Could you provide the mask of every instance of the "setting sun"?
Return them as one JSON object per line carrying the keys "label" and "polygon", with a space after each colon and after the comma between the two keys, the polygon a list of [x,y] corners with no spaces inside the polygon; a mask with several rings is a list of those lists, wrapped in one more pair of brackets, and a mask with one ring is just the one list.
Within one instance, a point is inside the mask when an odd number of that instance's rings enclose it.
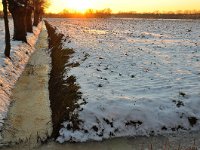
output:
{"label": "setting sun", "polygon": [[84,12],[86,10],[90,8],[92,8],[92,1],[90,0],[91,1],[87,0],[70,0],[72,1],[67,1],[67,5],[69,9],[75,10],[80,12]]}

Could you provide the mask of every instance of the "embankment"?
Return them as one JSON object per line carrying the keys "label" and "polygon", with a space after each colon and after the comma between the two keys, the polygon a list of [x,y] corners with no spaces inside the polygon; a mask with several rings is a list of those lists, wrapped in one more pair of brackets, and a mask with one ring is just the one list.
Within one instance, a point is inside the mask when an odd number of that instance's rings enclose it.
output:
{"label": "embankment", "polygon": [[22,143],[27,145],[31,148],[36,146],[41,143],[45,143],[52,132],[51,113],[50,107],[48,86],[50,67],[50,57],[48,54],[48,50],[47,31],[45,30],[45,26],[43,26],[43,29],[40,34],[37,42],[35,46],[36,51],[31,56],[23,72],[12,91],[12,97],[11,95],[12,102],[9,108],[9,112],[4,124],[2,134],[3,139],[0,142],[3,145],[7,145],[9,146]]}
{"label": "embankment", "polygon": [[11,51],[11,59],[5,58],[3,54],[1,52],[0,55],[0,130],[1,129],[4,123],[4,121],[7,116],[8,108],[10,104],[11,100],[10,98],[12,93],[12,90],[16,83],[18,79],[21,75],[30,57],[35,50],[34,46],[37,40],[37,39],[42,27],[42,23],[40,23],[37,28],[35,26],[34,29],[33,34],[28,34],[27,39],[28,44],[20,42],[15,41],[11,41],[12,48]]}

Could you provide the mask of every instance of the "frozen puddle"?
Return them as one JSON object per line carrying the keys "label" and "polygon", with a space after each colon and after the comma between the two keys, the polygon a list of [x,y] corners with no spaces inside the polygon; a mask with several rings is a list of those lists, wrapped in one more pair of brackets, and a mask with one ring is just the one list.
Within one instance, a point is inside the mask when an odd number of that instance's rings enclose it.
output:
{"label": "frozen puddle", "polygon": [[29,61],[22,75],[18,81],[14,89],[13,90],[13,94],[11,98],[13,101],[10,108],[7,120],[5,123],[4,129],[2,133],[3,143],[7,144],[8,142],[13,144],[22,142],[27,142],[31,145],[35,145],[39,142],[45,141],[52,133],[51,112],[49,99],[48,84],[49,79],[48,74],[50,69],[49,64],[49,59],[45,51],[48,49],[47,33],[44,28],[39,37],[38,41],[36,45],[36,49],[38,49],[32,56]]}

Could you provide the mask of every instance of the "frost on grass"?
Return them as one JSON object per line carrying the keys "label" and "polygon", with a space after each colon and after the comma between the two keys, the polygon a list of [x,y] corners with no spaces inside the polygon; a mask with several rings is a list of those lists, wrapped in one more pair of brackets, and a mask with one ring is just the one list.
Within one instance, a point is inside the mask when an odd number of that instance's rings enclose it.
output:
{"label": "frost on grass", "polygon": [[71,58],[69,63],[79,63],[80,65],[69,68],[66,63],[66,78],[72,75],[76,77],[76,81],[81,87],[82,98],[78,102],[81,107],[71,113],[78,115],[80,122],[78,131],[73,129],[73,124],[70,120],[63,122],[63,126],[60,130],[60,136],[56,139],[60,142],[68,141],[83,142],[89,140],[101,140],[105,138],[126,136],[149,135],[168,133],[183,131],[195,131],[200,129],[200,112],[199,108],[200,102],[200,20],[170,20],[118,19],[80,19],[49,19],[50,23],[57,28],[57,32],[65,35],[70,38],[64,42],[64,46],[68,48],[73,48],[75,52]]}
{"label": "frost on grass", "polygon": [[[11,91],[17,80],[21,74],[30,56],[34,51],[34,45],[36,41],[37,37],[40,32],[42,24],[39,24],[38,28],[34,28],[34,34],[28,34],[27,39],[29,45],[21,42],[13,41],[11,39],[11,48],[12,46],[11,53],[11,60],[7,58],[5,58],[4,53],[4,47],[5,49],[4,42],[4,24],[3,20],[0,20],[0,70],[0,128],[1,128],[3,124],[3,120],[6,117],[8,109],[10,102]],[[10,24],[11,34],[13,31],[12,21],[10,19]]]}

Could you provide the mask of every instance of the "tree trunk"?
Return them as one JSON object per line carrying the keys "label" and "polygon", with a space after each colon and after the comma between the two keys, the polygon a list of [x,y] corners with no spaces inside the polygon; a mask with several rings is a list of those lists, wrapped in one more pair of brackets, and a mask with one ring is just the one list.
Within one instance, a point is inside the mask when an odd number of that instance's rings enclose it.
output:
{"label": "tree trunk", "polygon": [[25,32],[27,32],[26,25],[26,8],[24,7],[19,7],[18,5],[18,7],[14,9],[11,13],[13,18],[14,26],[14,34],[13,39],[15,40],[27,42],[26,37],[27,33]]}
{"label": "tree trunk", "polygon": [[27,31],[28,32],[32,33],[33,32],[32,21],[32,17],[33,7],[29,6],[27,8],[26,23]]}
{"label": "tree trunk", "polygon": [[42,21],[43,16],[44,15],[40,14],[39,20]]}
{"label": "tree trunk", "polygon": [[10,37],[9,24],[8,17],[7,4],[7,0],[3,0],[2,2],[3,6],[4,19],[5,27],[5,53],[4,51],[5,56],[10,58],[10,51],[11,47],[10,42]]}
{"label": "tree trunk", "polygon": [[[36,26],[39,24],[40,18],[40,13],[38,9],[36,8],[35,7],[34,14],[34,21],[33,25]],[[36,5],[36,7],[37,7],[37,6]]]}

